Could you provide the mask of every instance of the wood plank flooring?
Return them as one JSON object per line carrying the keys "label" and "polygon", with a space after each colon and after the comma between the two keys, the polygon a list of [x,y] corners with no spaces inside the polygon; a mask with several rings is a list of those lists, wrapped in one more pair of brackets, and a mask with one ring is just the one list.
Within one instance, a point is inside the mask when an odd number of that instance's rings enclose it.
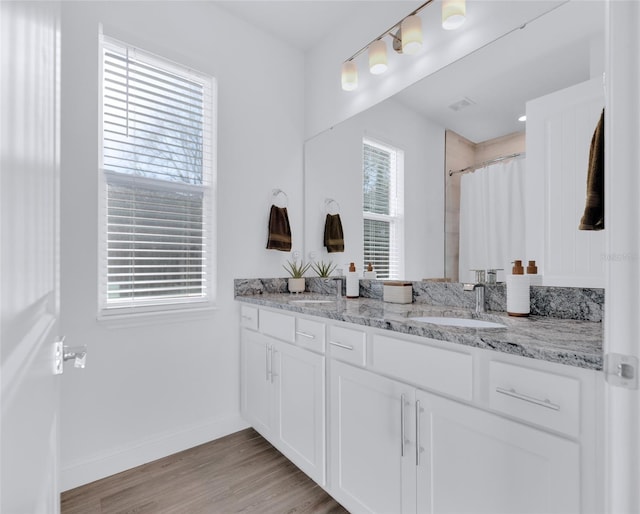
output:
{"label": "wood plank flooring", "polygon": [[61,499],[61,514],[206,514],[229,513],[346,513],[347,511],[255,431],[247,429],[219,439],[63,493]]}

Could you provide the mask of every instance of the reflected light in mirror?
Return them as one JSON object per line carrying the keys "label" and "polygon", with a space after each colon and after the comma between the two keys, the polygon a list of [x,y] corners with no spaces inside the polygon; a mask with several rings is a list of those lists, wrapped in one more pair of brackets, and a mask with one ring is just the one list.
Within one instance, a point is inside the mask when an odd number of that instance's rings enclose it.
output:
{"label": "reflected light in mirror", "polygon": [[405,54],[415,54],[419,52],[422,47],[422,23],[420,18],[416,15],[412,15],[405,18],[401,23],[401,29],[402,51]]}
{"label": "reflected light in mirror", "polygon": [[357,67],[355,61],[351,60],[343,63],[342,66],[342,89],[346,91],[352,91],[356,89],[358,85],[358,78]]}
{"label": "reflected light in mirror", "polygon": [[442,27],[446,30],[453,30],[458,28],[463,25],[466,19],[466,0],[443,0],[442,5]]}
{"label": "reflected light in mirror", "polygon": [[377,75],[383,73],[387,70],[387,52],[386,43],[381,39],[380,39],[373,42],[369,47],[369,65],[371,73]]}

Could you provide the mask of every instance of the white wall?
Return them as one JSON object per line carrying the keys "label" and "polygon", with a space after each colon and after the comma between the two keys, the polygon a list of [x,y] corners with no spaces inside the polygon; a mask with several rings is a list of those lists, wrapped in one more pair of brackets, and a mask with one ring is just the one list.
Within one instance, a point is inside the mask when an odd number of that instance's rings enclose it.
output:
{"label": "white wall", "polygon": [[[281,262],[290,255],[264,249],[271,189],[280,187],[287,192],[295,247],[302,247],[303,55],[212,5],[201,2],[62,2],[62,157],[61,210],[62,239],[62,327],[69,345],[88,344],[88,359],[85,371],[67,367],[62,384],[62,491],[228,433],[245,426],[239,415],[239,382],[237,308],[233,300],[233,278],[282,275]],[[214,76],[218,82],[218,310],[198,319],[155,319],[150,323],[128,326],[115,326],[97,322],[97,230],[99,74],[98,25],[103,22],[104,33]]]}
{"label": "white wall", "polygon": [[467,3],[467,22],[464,31],[445,31],[440,26],[440,2],[433,2],[420,13],[423,22],[424,50],[413,56],[399,55],[389,49],[389,69],[384,75],[374,76],[368,73],[366,52],[356,59],[359,71],[359,85],[357,91],[347,92],[341,90],[340,73],[341,63],[423,2],[367,2],[353,20],[346,20],[327,38],[308,52],[306,58],[305,78],[306,98],[305,133],[308,138],[372,106],[452,62],[487,44],[511,30],[516,30],[524,23],[562,3],[560,0],[519,0],[515,3],[496,0],[476,0]]}
{"label": "white wall", "polygon": [[[365,135],[404,150],[405,240],[405,266],[403,278],[419,280],[425,277],[444,277],[444,129],[412,111],[396,101],[389,99],[316,136],[305,143],[305,252],[316,252],[317,259],[331,260],[346,271],[345,263],[354,261],[360,273],[363,260],[362,193],[362,140]],[[345,252],[328,254],[323,246],[324,223],[326,214],[325,201],[329,197],[339,203],[345,238]]]}

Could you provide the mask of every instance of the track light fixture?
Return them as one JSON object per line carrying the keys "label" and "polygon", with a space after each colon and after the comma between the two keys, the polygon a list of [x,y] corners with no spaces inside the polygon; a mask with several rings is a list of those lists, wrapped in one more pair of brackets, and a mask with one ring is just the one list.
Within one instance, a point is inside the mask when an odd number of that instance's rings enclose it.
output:
{"label": "track light fixture", "polygon": [[466,0],[442,0],[442,27],[446,30],[453,30],[459,28],[466,20]]}
{"label": "track light fixture", "polygon": [[[422,28],[422,21],[417,14],[435,0],[428,0],[416,9],[366,45],[344,62],[342,66],[342,90],[351,91],[357,89],[358,79],[358,72],[355,59],[368,49],[369,67],[371,73],[377,75],[385,72],[387,68],[387,48],[383,38],[391,35],[393,48],[396,52],[409,55],[418,53],[422,48],[423,39]],[[442,0],[442,27],[448,30],[457,28],[464,22],[466,13],[466,0]]]}

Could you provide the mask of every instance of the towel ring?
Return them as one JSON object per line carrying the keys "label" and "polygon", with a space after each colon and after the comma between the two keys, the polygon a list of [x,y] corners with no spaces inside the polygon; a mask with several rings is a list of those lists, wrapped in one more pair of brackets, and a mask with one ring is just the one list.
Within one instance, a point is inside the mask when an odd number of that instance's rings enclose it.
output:
{"label": "towel ring", "polygon": [[[326,199],[325,200],[325,210],[327,214],[339,214],[340,212],[340,206],[338,202],[334,199],[328,198]],[[329,212],[331,211],[331,207],[333,204],[335,212]]]}
{"label": "towel ring", "polygon": [[277,188],[272,190],[272,201],[275,205],[277,197],[281,195],[284,197],[284,205],[280,206],[282,207],[288,207],[288,197],[286,193],[282,190]]}

